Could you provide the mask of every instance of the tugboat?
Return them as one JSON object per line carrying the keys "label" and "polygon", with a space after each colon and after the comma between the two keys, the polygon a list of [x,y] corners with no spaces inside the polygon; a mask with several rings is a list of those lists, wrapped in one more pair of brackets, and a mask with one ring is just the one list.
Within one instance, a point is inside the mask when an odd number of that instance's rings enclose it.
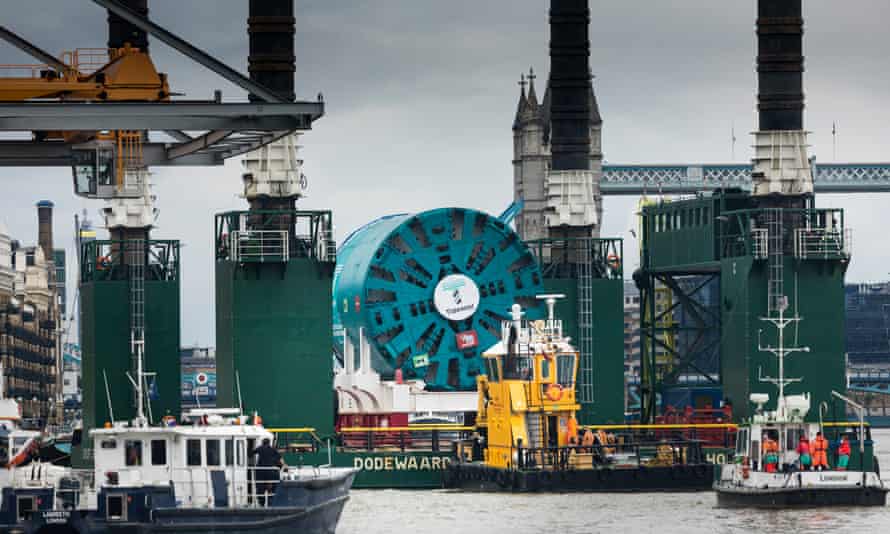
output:
{"label": "tugboat", "polygon": [[[150,425],[143,404],[139,401],[135,420],[108,424],[89,433],[94,443],[94,469],[85,471],[36,463],[10,471],[10,478],[0,494],[0,528],[1,532],[87,534],[112,532],[243,533],[334,533],[357,470],[349,468],[320,467],[292,468],[261,461],[260,448],[277,457],[270,445],[274,435],[263,427],[259,415],[246,416],[241,409],[196,409],[185,413],[181,424],[166,416],[160,425]],[[139,399],[145,399],[140,381],[132,380]],[[140,364],[137,376],[143,376]],[[257,461],[252,460],[256,449]]]}
{"label": "tugboat", "polygon": [[575,416],[579,408],[575,389],[579,354],[563,334],[562,322],[554,317],[555,302],[563,295],[543,295],[548,307],[548,320],[523,322],[521,306],[514,304],[511,309],[512,320],[502,323],[502,340],[483,353],[486,374],[477,377],[478,407],[478,437],[455,443],[455,457],[444,472],[444,487],[468,490],[534,492],[702,491],[711,489],[714,478],[714,465],[704,460],[700,441],[647,438],[636,435],[614,435],[578,426]]}
{"label": "tugboat", "polygon": [[885,506],[888,489],[882,482],[868,429],[864,421],[864,408],[837,392],[831,392],[835,397],[853,406],[859,413],[859,423],[828,424],[804,422],[811,406],[809,394],[785,395],[785,385],[802,380],[784,378],[784,358],[793,352],[809,352],[809,347],[785,347],[784,328],[801,320],[798,316],[785,318],[786,303],[778,308],[778,317],[761,319],[777,327],[778,347],[760,346],[761,351],[773,353],[778,359],[778,377],[760,379],[778,387],[776,411],[766,411],[762,408],[769,400],[769,394],[753,393],[750,400],[757,406],[755,415],[739,427],[734,463],[720,465],[718,479],[714,485],[720,506],[770,508],[842,506]]}

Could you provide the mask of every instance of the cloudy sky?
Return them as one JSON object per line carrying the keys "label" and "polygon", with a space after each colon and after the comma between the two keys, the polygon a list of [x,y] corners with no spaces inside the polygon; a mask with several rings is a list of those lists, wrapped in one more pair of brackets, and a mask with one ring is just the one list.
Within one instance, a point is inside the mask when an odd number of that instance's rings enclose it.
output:
{"label": "cloudy sky", "polygon": [[[457,205],[498,213],[511,202],[511,126],[517,100],[519,74],[533,66],[542,75],[548,71],[547,1],[539,0],[297,0],[297,94],[309,100],[322,91],[328,112],[302,139],[310,190],[301,207],[333,210],[338,238],[379,215]],[[604,124],[604,152],[609,163],[730,162],[732,128],[737,132],[736,162],[750,160],[748,133],[755,127],[755,0],[592,0],[592,67]],[[882,0],[806,0],[807,128],[812,131],[812,152],[822,162],[833,160],[832,123],[838,124],[837,161],[890,161],[890,109],[887,105],[890,1]],[[155,236],[183,241],[183,344],[214,345],[212,243],[213,213],[242,207],[238,161],[216,168],[154,169],[160,217]],[[73,216],[84,208],[95,218],[101,203],[74,198],[69,171],[61,169],[0,169],[0,217],[14,237],[28,244],[37,241],[35,201],[46,198],[57,202],[56,241],[74,254]],[[151,0],[151,18],[242,71],[247,70],[246,0]],[[2,0],[2,23],[50,51],[105,46],[105,13],[87,0]],[[890,197],[822,195],[820,206],[847,208],[847,222],[856,231],[849,281],[888,279],[890,254],[882,231],[890,216],[883,208]],[[158,69],[169,73],[172,88],[193,98],[209,98],[217,87],[227,100],[244,100],[243,92],[155,42],[151,48]],[[629,234],[636,199],[608,198],[605,204],[605,235],[625,236],[630,257],[638,247]],[[30,63],[29,58],[0,42],[0,63]]]}

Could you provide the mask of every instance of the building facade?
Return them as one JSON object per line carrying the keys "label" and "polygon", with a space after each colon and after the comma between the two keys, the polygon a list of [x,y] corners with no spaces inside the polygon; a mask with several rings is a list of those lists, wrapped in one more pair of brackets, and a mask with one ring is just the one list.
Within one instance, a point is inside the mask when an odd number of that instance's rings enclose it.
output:
{"label": "building facade", "polygon": [[196,347],[183,347],[180,352],[181,358],[181,404],[183,409],[200,407],[205,408],[216,407],[217,388],[216,369],[216,353],[214,348]]}
{"label": "building facade", "polygon": [[6,389],[1,394],[19,400],[23,418],[40,427],[61,422],[63,408],[60,387],[60,355],[59,338],[61,327],[59,299],[55,282],[56,268],[53,261],[52,234],[52,203],[43,200],[38,206],[40,226],[38,246],[25,247],[10,237],[5,227],[0,226],[0,359]]}
{"label": "building facade", "polygon": [[851,284],[846,286],[846,350],[849,367],[890,368],[890,282],[866,284]]}

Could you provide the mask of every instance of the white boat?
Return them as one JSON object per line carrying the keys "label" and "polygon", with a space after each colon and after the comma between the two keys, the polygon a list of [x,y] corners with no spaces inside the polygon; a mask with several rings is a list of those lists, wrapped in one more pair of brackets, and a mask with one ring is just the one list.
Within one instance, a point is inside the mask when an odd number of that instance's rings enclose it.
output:
{"label": "white boat", "polygon": [[110,532],[130,528],[142,532],[249,532],[266,533],[289,532],[333,533],[355,475],[354,469],[321,467],[305,468],[258,467],[253,460],[253,450],[273,435],[263,427],[256,416],[244,416],[238,409],[188,411],[182,424],[167,420],[160,425],[150,425],[142,421],[115,424],[89,432],[94,445],[94,467],[91,471],[63,468],[34,462],[28,467],[12,470],[9,482],[3,488],[0,509],[0,530],[20,529],[24,533],[57,532],[86,534]]}
{"label": "white boat", "polygon": [[[802,380],[784,378],[784,358],[791,353],[810,351],[805,347],[786,347],[784,341],[784,327],[799,321],[799,317],[784,317],[785,306],[780,306],[778,317],[762,319],[778,328],[778,346],[760,348],[777,356],[779,377],[761,379],[778,387],[776,410],[770,411],[762,409],[769,400],[769,394],[751,394],[751,401],[757,405],[756,415],[739,426],[734,462],[720,466],[714,487],[720,506],[783,508],[802,506],[885,506],[887,490],[881,479],[862,407],[839,393],[833,392],[834,396],[854,406],[859,412],[859,422],[834,424],[806,421],[811,406],[809,394],[786,396],[784,392],[786,384]],[[812,442],[820,432],[830,445],[823,455],[828,465],[817,470],[812,466],[808,467],[798,452],[799,441],[802,435]],[[839,466],[836,439],[842,435],[848,436],[851,449],[846,467]]]}

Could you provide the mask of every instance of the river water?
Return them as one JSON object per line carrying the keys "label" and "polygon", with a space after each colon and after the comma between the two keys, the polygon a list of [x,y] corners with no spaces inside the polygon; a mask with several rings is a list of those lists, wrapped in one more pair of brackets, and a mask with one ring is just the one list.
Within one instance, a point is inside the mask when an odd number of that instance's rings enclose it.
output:
{"label": "river water", "polygon": [[[478,494],[441,491],[354,490],[344,511],[337,534],[390,534],[403,532],[441,534],[485,533],[490,534],[517,534],[528,533],[557,534],[615,533],[619,532],[673,534],[769,532],[775,534],[808,533],[890,533],[890,508],[841,508],[777,511],[730,510],[717,508],[714,492],[665,494],[540,494],[522,495],[482,493]],[[873,435],[884,478],[890,482],[890,430],[874,430]]]}

